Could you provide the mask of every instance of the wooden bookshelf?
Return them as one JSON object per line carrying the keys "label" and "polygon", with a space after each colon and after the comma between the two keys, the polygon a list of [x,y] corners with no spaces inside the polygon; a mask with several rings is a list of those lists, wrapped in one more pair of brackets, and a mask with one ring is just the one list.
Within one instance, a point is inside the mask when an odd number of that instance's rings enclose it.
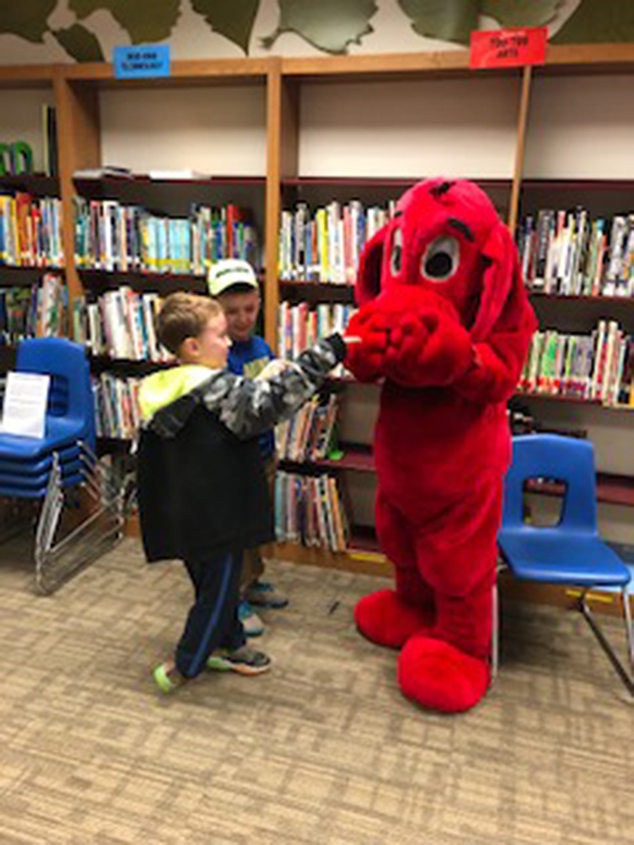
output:
{"label": "wooden bookshelf", "polygon": [[[564,197],[579,192],[612,192],[623,201],[634,188],[634,179],[524,179],[524,151],[536,79],[564,76],[634,73],[634,44],[589,45],[548,46],[545,67],[472,72],[467,50],[416,53],[295,58],[211,59],[172,62],[171,77],[133,82],[114,79],[110,63],[89,63],[0,67],[0,88],[52,90],[58,125],[58,179],[37,176],[0,178],[0,189],[24,189],[35,195],[60,196],[63,208],[65,269],[0,267],[1,284],[28,284],[46,271],[65,273],[71,301],[86,290],[98,291],[128,283],[136,290],[173,290],[184,287],[204,291],[204,278],[186,274],[108,273],[75,267],[73,241],[73,199],[76,194],[117,190],[131,184],[145,191],[156,187],[201,190],[237,186],[264,190],[265,335],[275,349],[279,300],[353,303],[353,290],[347,286],[278,281],[279,216],[284,197],[321,190],[344,193],[361,189],[400,193],[416,181],[415,176],[385,177],[369,173],[364,177],[306,176],[301,171],[300,150],[302,88],[307,84],[333,85],[333,97],[339,83],[414,80],[444,80],[500,77],[512,79],[516,92],[515,162],[507,179],[475,179],[485,190],[510,192],[508,223],[514,229],[521,198],[533,198],[541,191],[560,191]],[[217,176],[210,179],[159,182],[139,175],[132,180],[75,180],[76,170],[102,167],[100,93],[103,88],[138,91],[184,87],[219,86],[257,85],[265,88],[266,173],[259,177]],[[550,302],[572,307],[629,309],[632,301],[619,298],[546,296],[534,292],[531,298],[545,309]],[[632,505],[632,481],[624,476],[598,476],[600,501]],[[370,452],[349,450],[341,461],[320,464],[319,469],[373,472]],[[516,399],[602,408],[600,403],[565,397],[521,392]],[[136,372],[161,365],[101,358],[93,362],[97,368]],[[308,549],[313,563],[351,567],[355,559],[350,552],[335,561],[326,553]],[[363,547],[363,531],[352,533],[361,553],[374,554]]]}

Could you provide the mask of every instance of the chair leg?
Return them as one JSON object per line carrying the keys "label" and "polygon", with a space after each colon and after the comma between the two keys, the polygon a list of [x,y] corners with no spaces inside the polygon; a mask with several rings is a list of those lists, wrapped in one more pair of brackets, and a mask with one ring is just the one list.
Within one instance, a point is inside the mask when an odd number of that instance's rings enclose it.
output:
{"label": "chair leg", "polygon": [[628,654],[630,665],[630,674],[634,679],[634,631],[629,597],[627,586],[622,591],[622,601],[624,622],[626,630],[626,635]]}
{"label": "chair leg", "polygon": [[493,687],[497,680],[499,669],[499,610],[498,587],[497,580],[492,589],[492,627],[491,650],[491,675],[490,686]]}
{"label": "chair leg", "polygon": [[62,539],[54,543],[64,504],[64,492],[56,455],[36,534],[35,557],[37,590],[43,594],[51,594],[74,575],[115,545],[121,537],[124,520],[122,508],[123,491],[102,476],[103,469],[92,472],[89,463],[85,471],[85,488],[98,505],[97,509]]}
{"label": "chair leg", "polygon": [[586,595],[588,590],[584,590],[579,600],[579,608],[586,620],[595,637],[601,646],[617,674],[630,694],[634,698],[634,686],[632,658],[632,633],[631,616],[627,597],[624,595],[624,614],[628,644],[630,664],[630,672],[628,672],[602,631],[588,605]]}

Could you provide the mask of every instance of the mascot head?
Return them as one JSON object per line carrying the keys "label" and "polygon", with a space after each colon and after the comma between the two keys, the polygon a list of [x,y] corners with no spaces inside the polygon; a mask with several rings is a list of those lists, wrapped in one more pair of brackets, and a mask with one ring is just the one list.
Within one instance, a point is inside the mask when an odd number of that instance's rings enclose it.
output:
{"label": "mascot head", "polygon": [[501,222],[491,201],[479,187],[466,180],[431,179],[418,183],[400,198],[393,218],[367,244],[360,263],[356,291],[357,303],[362,306],[385,291],[393,292],[397,286],[414,286],[428,292],[432,300],[439,297],[451,305],[474,342],[484,341],[505,311],[523,299],[521,275],[515,246],[507,227]]}

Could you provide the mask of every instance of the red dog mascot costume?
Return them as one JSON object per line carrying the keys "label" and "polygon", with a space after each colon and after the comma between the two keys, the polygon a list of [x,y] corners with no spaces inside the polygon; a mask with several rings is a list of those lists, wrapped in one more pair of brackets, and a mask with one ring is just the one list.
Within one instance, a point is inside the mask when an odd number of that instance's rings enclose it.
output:
{"label": "red dog mascot costume", "polygon": [[395,567],[396,590],[382,590],[359,601],[354,614],[361,633],[376,643],[402,649],[398,663],[398,681],[404,694],[424,706],[449,713],[467,710],[483,698],[489,682],[492,623],[492,590],[496,576],[496,536],[501,516],[502,481],[511,455],[505,403],[515,390],[536,323],[523,286],[515,244],[485,193],[468,181],[427,180],[416,185],[399,200],[394,218],[369,241],[362,257],[357,284],[358,313],[351,319],[347,334],[361,340],[349,346],[347,365],[360,381],[384,380],[375,438],[377,481],[376,525],[381,547]]}

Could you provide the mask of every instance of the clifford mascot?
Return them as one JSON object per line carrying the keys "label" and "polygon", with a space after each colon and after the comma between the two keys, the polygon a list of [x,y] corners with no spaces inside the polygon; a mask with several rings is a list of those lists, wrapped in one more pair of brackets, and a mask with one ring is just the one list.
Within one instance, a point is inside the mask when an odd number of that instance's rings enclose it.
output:
{"label": "clifford mascot", "polygon": [[420,182],[401,197],[392,220],[368,242],[360,263],[356,292],[359,307],[346,332],[357,340],[348,349],[347,366],[361,382],[383,380],[374,448],[377,474],[376,526],[381,547],[395,568],[395,590],[381,590],[362,599],[355,608],[356,625],[370,641],[399,650],[397,678],[403,694],[424,707],[444,712],[467,711],[483,698],[490,682],[493,594],[496,577],[496,537],[501,518],[503,477],[510,460],[510,437],[505,406],[516,387],[536,324],[522,281],[517,252],[511,236],[484,192],[470,181],[434,179]]}

